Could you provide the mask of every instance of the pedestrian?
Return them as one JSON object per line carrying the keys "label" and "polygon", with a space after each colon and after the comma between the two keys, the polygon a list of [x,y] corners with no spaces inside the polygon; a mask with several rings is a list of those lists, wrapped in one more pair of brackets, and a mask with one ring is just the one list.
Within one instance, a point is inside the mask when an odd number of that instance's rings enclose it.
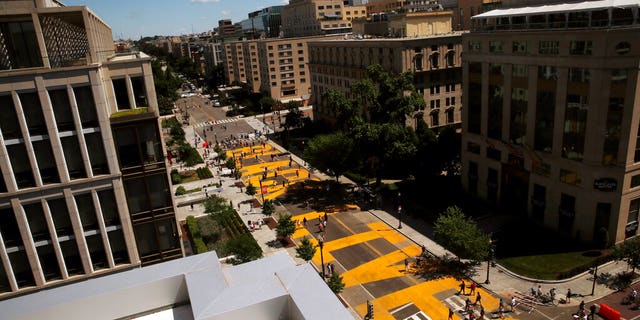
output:
{"label": "pedestrian", "polygon": [[476,299],[474,303],[474,304],[478,305],[476,304],[482,305],[481,300],[481,296],[479,291],[476,296]]}
{"label": "pedestrian", "polygon": [[477,287],[475,282],[473,280],[470,285],[470,295],[474,295],[476,292],[476,287]]}
{"label": "pedestrian", "polygon": [[513,312],[514,312],[514,311],[516,304],[516,300],[515,296],[512,296],[510,306],[510,311]]}
{"label": "pedestrian", "polygon": [[307,219],[305,216],[303,219],[303,226],[306,227],[307,225]]}
{"label": "pedestrian", "polygon": [[570,302],[571,294],[572,296],[571,290],[569,287],[567,290],[566,299],[566,303],[569,304]]}
{"label": "pedestrian", "polygon": [[327,220],[323,220],[323,226],[325,230],[327,226]]}
{"label": "pedestrian", "polygon": [[193,202],[190,206],[191,211],[195,210],[194,209],[194,205]]}
{"label": "pedestrian", "polygon": [[326,212],[325,211],[324,218],[325,223],[328,219],[328,216]]}
{"label": "pedestrian", "polygon": [[408,272],[409,264],[408,259],[405,259],[404,262],[405,268],[405,272]]}
{"label": "pedestrian", "polygon": [[472,307],[471,306],[471,302],[469,298],[468,297],[465,301],[465,312],[470,312]]}
{"label": "pedestrian", "polygon": [[585,309],[585,304],[584,300],[582,300],[579,305],[579,311],[584,311]]}
{"label": "pedestrian", "polygon": [[537,295],[538,297],[542,297],[543,293],[542,292],[541,285],[538,285],[537,291]]}
{"label": "pedestrian", "polygon": [[461,295],[466,295],[466,291],[465,289],[466,285],[464,281],[465,280],[461,280],[461,282],[459,286],[460,290],[459,289],[458,295],[463,294]]}
{"label": "pedestrian", "polygon": [[502,313],[504,310],[504,302],[502,298],[500,298],[499,301],[499,311]]}
{"label": "pedestrian", "polygon": [[449,311],[448,314],[448,320],[453,320],[454,311],[450,308],[447,310]]}
{"label": "pedestrian", "polygon": [[422,256],[426,255],[427,250],[425,245],[423,244],[421,247],[421,254]]}
{"label": "pedestrian", "polygon": [[481,305],[480,309],[480,313],[479,317],[480,319],[484,319],[485,311],[483,306]]}
{"label": "pedestrian", "polygon": [[239,202],[237,205],[238,209],[238,213],[240,211],[241,205]]}

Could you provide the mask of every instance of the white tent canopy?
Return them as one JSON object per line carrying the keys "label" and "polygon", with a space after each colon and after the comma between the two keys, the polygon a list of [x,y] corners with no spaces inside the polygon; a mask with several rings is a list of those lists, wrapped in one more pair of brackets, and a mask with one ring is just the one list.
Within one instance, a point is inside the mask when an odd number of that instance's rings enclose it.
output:
{"label": "white tent canopy", "polygon": [[489,11],[472,17],[472,19],[494,18],[512,16],[538,15],[542,14],[561,13],[581,11],[591,11],[600,9],[617,8],[627,8],[640,7],[640,0],[601,0],[599,1],[588,1],[576,3],[568,3],[526,7],[498,9]]}

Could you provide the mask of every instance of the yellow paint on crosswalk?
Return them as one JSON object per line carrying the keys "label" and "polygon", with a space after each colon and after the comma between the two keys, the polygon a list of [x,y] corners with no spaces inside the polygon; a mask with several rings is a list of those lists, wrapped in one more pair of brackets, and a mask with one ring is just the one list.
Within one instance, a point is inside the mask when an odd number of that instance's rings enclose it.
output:
{"label": "yellow paint on crosswalk", "polygon": [[400,250],[394,251],[388,254],[379,257],[347,271],[342,274],[345,287],[356,285],[393,278],[406,276],[404,264],[404,260],[419,252],[419,249],[415,249],[416,246],[408,246]]}
{"label": "yellow paint on crosswalk", "polygon": [[391,227],[385,223],[380,221],[381,222],[375,222],[368,224],[369,228],[377,232],[388,241],[394,244],[406,241],[408,239],[401,234],[397,232],[397,230]]}

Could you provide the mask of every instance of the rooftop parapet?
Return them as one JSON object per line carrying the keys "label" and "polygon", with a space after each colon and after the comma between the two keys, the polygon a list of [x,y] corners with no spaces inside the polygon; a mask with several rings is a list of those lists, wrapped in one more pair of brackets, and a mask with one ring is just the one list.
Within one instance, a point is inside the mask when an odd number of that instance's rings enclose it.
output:
{"label": "rooftop parapet", "polygon": [[565,3],[548,5],[500,9],[492,10],[472,17],[471,32],[484,32],[518,30],[565,29],[591,29],[640,27],[640,0],[601,0],[599,1],[587,1],[575,3]]}

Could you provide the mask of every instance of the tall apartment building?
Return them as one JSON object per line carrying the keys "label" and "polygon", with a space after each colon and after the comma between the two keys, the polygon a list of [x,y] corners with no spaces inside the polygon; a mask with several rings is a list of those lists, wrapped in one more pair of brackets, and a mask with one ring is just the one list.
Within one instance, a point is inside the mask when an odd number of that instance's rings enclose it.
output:
{"label": "tall apartment building", "polygon": [[356,18],[367,16],[367,10],[365,6],[346,6],[342,0],[290,0],[288,5],[283,8],[281,13],[282,25],[282,30],[285,37],[302,37],[319,35],[340,34],[350,32],[352,28],[351,21]]}
{"label": "tall apartment building", "polygon": [[115,271],[182,257],[182,252],[158,122],[158,109],[149,57],[141,53],[115,54],[111,28],[86,7],[66,7],[58,1],[1,1],[0,21],[0,159],[0,299],[11,296]]}
{"label": "tall apartment building", "polygon": [[225,53],[225,73],[229,84],[243,84],[254,92],[261,92],[270,96],[275,100],[285,102],[292,100],[308,100],[310,96],[310,76],[309,78],[307,43],[311,41],[336,39],[343,38],[343,35],[335,35],[331,36],[323,36],[292,38],[272,38],[224,43]]}
{"label": "tall apartment building", "polygon": [[616,243],[637,235],[640,204],[640,100],[638,65],[640,61],[640,47],[637,40],[640,33],[640,0],[584,1],[583,2],[493,10],[473,17],[472,31],[462,37],[465,46],[463,110],[463,185],[470,192],[513,215],[526,216],[539,223],[585,241],[598,240],[608,234],[609,243]]}
{"label": "tall apartment building", "polygon": [[[311,82],[311,102],[314,107],[314,120],[325,120],[332,123],[333,119],[323,95],[329,89],[335,89],[345,92],[349,97],[351,84],[355,81],[363,79],[366,75],[366,68],[373,64],[381,64],[384,69],[394,73],[409,71],[414,72],[414,83],[418,92],[423,95],[427,107],[422,114],[418,113],[414,116],[422,116],[430,127],[435,128],[446,125],[460,125],[462,104],[461,94],[462,34],[458,32],[439,35],[424,36],[415,38],[387,38],[381,39],[314,41],[309,43],[309,67]],[[413,125],[415,121],[408,119],[408,124]]]}

